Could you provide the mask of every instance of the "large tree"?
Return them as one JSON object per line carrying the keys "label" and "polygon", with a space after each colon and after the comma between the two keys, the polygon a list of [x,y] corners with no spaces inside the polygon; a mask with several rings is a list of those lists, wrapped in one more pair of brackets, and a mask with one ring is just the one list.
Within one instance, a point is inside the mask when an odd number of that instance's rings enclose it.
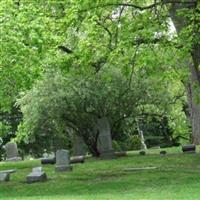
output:
{"label": "large tree", "polygon": [[172,3],[171,7],[169,11],[172,19],[176,28],[178,34],[184,41],[183,45],[185,45],[188,50],[188,55],[185,61],[188,66],[190,74],[190,80],[186,83],[186,87],[188,96],[188,102],[190,110],[190,115],[192,126],[192,141],[196,144],[200,144],[200,96],[199,98],[200,92],[200,4],[197,0],[183,1],[178,2],[174,0]]}
{"label": "large tree", "polygon": [[[92,40],[87,38],[93,38],[99,34],[96,31],[100,28],[107,33],[108,41],[107,41],[110,52],[108,57],[110,57],[116,62],[121,62],[127,66],[134,60],[134,65],[137,63],[144,66],[147,62],[148,67],[153,65],[150,62],[148,48],[153,48],[149,51],[156,53],[158,57],[162,56],[155,50],[163,45],[165,50],[172,46],[177,49],[174,58],[172,54],[171,60],[168,60],[168,66],[173,66],[175,70],[178,70],[181,75],[180,78],[186,89],[190,113],[189,115],[192,127],[192,142],[196,144],[200,144],[200,107],[199,103],[200,83],[200,71],[199,67],[200,57],[199,39],[200,31],[199,24],[200,18],[199,11],[200,3],[196,0],[164,0],[152,1],[148,0],[144,1],[135,1],[137,0],[123,1],[119,0],[113,1],[101,1],[97,2],[85,1],[82,3],[73,1],[73,7],[74,11],[72,19],[75,25],[81,29],[81,26],[84,27],[85,32],[88,32],[86,40],[90,42]],[[174,35],[173,39],[167,36],[171,30],[170,25],[167,31],[167,24],[169,25],[171,20],[175,26],[178,37]],[[144,60],[140,60],[132,51],[136,50],[137,52],[138,48]],[[94,40],[92,44],[87,43],[87,47],[95,45]],[[159,60],[160,67],[163,67],[163,62]],[[189,71],[187,79],[185,75],[185,71]],[[168,53],[163,53],[162,60]],[[81,25],[77,22],[81,17]],[[91,23],[87,24],[87,19]],[[96,40],[96,44],[98,44],[99,40]],[[172,62],[176,63],[174,67]],[[169,67],[164,69],[168,71]],[[160,73],[158,69],[157,71],[158,75]],[[120,58],[124,57],[125,61]],[[107,40],[105,37],[103,41]],[[154,64],[156,63],[154,59]]]}
{"label": "large tree", "polygon": [[[0,94],[2,110],[10,110],[20,92],[31,88],[35,81],[49,68],[58,68],[62,71],[63,75],[67,75],[72,69],[77,71],[80,74],[100,73],[106,67],[114,67],[120,69],[122,74],[126,76],[129,86],[136,75],[143,82],[148,82],[148,77],[158,81],[150,81],[148,85],[152,91],[156,90],[161,91],[163,98],[168,98],[165,94],[163,88],[170,90],[173,96],[179,96],[182,89],[178,80],[185,82],[187,69],[179,66],[185,66],[185,62],[182,58],[190,54],[183,49],[183,44],[175,37],[172,38],[169,34],[169,26],[168,7],[172,3],[161,1],[128,1],[111,0],[103,1],[93,1],[89,0],[81,1],[74,0],[57,2],[53,1],[19,1],[18,3],[7,1],[1,1],[1,15],[3,20],[0,25],[3,36],[1,48],[1,72],[0,78],[2,90]],[[168,104],[164,100],[162,106]],[[176,83],[179,86],[173,87]],[[152,93],[148,92],[146,96]],[[156,100],[154,104],[159,103]]]}

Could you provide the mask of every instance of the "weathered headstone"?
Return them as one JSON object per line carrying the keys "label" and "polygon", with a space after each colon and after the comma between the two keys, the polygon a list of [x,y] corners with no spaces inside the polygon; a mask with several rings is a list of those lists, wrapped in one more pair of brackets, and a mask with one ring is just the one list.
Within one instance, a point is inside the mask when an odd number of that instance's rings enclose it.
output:
{"label": "weathered headstone", "polygon": [[17,144],[13,142],[9,142],[11,143],[7,143],[5,146],[6,156],[6,161],[20,161],[22,160],[21,157],[19,157],[18,151]]}
{"label": "weathered headstone", "polygon": [[37,168],[33,168],[32,171],[26,178],[27,183],[42,182],[46,181],[47,180],[47,176],[45,172],[42,171],[42,167],[35,167]]}
{"label": "weathered headstone", "polygon": [[73,151],[73,156],[83,156],[85,155],[87,151],[87,147],[83,139],[81,138],[83,137],[78,136],[74,136]]}
{"label": "weathered headstone", "polygon": [[56,163],[56,158],[55,157],[53,158],[45,158],[41,159],[41,164],[52,164],[52,165]]}
{"label": "weathered headstone", "polygon": [[99,118],[98,121],[97,125],[97,129],[99,133],[98,142],[98,149],[100,153],[100,157],[104,159],[109,159],[116,158],[114,151],[112,147],[112,142],[110,126],[107,118],[105,117],[101,118]]}
{"label": "weathered headstone", "polygon": [[70,164],[69,151],[67,150],[57,150],[56,155],[56,166],[55,170],[58,172],[67,171],[72,171],[72,166],[70,166]]}
{"label": "weathered headstone", "polygon": [[185,145],[182,145],[182,151],[185,153],[195,153],[196,151],[196,146],[193,144],[189,144]]}
{"label": "weathered headstone", "polygon": [[0,182],[6,181],[10,181],[10,174],[15,172],[17,170],[14,169],[10,169],[12,170],[8,170],[0,171]]}
{"label": "weathered headstone", "polygon": [[70,164],[83,163],[85,162],[84,156],[77,156],[70,159]]}
{"label": "weathered headstone", "polygon": [[8,173],[0,173],[0,182],[9,181],[10,179],[10,174]]}

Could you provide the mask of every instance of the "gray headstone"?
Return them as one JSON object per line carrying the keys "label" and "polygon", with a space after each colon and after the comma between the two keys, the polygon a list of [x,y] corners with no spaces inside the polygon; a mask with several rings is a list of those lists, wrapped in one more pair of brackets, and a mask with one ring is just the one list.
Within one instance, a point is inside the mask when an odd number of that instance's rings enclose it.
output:
{"label": "gray headstone", "polygon": [[0,171],[0,181],[9,181],[10,179],[10,174],[16,172],[16,170],[14,169],[10,169],[12,170],[6,170]]}
{"label": "gray headstone", "polygon": [[32,172],[42,172],[42,167],[36,167],[32,169]]}
{"label": "gray headstone", "polygon": [[47,180],[47,176],[45,172],[42,171],[42,167],[37,167],[33,168],[31,173],[26,177],[27,183],[42,182],[46,181]]}
{"label": "gray headstone", "polygon": [[70,171],[72,170],[72,166],[70,166],[70,162],[69,151],[67,150],[57,150],[56,155],[56,168],[55,170],[59,172],[66,171]]}
{"label": "gray headstone", "polygon": [[6,154],[6,160],[9,161],[19,161],[22,159],[19,157],[17,145],[18,144],[11,142],[9,144],[8,142],[5,146]]}
{"label": "gray headstone", "polygon": [[26,178],[27,183],[42,182],[46,181],[47,180],[47,176],[45,172],[41,172],[33,171],[35,172],[31,172]]}
{"label": "gray headstone", "polygon": [[196,145],[192,144],[188,144],[186,145],[182,145],[182,151],[185,153],[195,153],[196,151]]}
{"label": "gray headstone", "polygon": [[73,156],[83,156],[85,155],[87,151],[87,147],[83,139],[81,139],[83,138],[79,136],[75,136],[73,146]]}
{"label": "gray headstone", "polygon": [[0,182],[7,181],[11,180],[10,179],[10,174],[8,173],[0,173]]}
{"label": "gray headstone", "polygon": [[105,116],[104,118],[100,118],[98,119],[97,128],[99,132],[98,143],[98,149],[100,153],[100,157],[107,159],[114,158],[115,158],[115,155],[112,146],[112,142],[110,126],[107,118]]}

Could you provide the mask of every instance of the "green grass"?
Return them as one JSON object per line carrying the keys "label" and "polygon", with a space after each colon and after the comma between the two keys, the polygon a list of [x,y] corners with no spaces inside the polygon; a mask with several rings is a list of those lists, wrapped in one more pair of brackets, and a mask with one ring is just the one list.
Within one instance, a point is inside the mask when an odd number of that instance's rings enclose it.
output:
{"label": "green grass", "polygon": [[[0,199],[7,200],[158,200],[156,199],[163,200],[196,200],[200,199],[200,154],[184,154],[180,153],[180,148],[171,148],[166,150],[171,153],[163,156],[158,154],[159,150],[151,150],[147,156],[139,156],[137,152],[132,152],[126,157],[113,160],[102,160],[88,159],[85,164],[78,164],[74,165],[73,172],[63,173],[55,173],[53,165],[44,166],[44,169],[47,173],[49,180],[44,183],[25,184],[26,175],[31,171],[32,167],[41,165],[38,160],[30,161],[26,161],[15,163],[0,163],[0,170],[7,169],[17,169],[17,172],[11,175],[11,182],[0,182]],[[148,166],[155,166],[159,168],[143,171],[127,172],[122,169],[130,167],[146,167]]]}

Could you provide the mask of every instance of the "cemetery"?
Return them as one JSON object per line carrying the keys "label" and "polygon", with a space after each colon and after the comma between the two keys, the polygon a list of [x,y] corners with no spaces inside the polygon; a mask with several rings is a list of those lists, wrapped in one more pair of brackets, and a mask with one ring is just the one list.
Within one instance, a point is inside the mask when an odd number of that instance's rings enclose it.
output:
{"label": "cemetery", "polygon": [[[127,200],[132,199],[148,199],[152,200],[157,199],[199,199],[198,187],[200,176],[200,160],[199,147],[195,154],[188,153],[186,154],[182,152],[181,148],[169,148],[165,149],[168,153],[165,157],[161,156],[158,149],[149,150],[145,156],[140,156],[138,151],[128,152],[128,156],[110,160],[101,160],[93,158],[86,158],[85,163],[73,164],[73,171],[55,172],[55,165],[41,165],[40,160],[35,160],[15,162],[0,162],[0,181],[2,171],[8,169],[15,169],[15,172],[10,175],[10,181],[0,182],[0,199],[11,200],[11,199],[28,200],[36,199],[55,200],[65,199],[74,200],[87,200],[100,199],[104,200],[111,199],[123,199]],[[41,176],[44,172],[47,176]],[[38,182],[33,182],[37,180]]]}
{"label": "cemetery", "polygon": [[200,14],[200,1],[195,0],[77,0],[0,0],[0,200],[200,200]]}

